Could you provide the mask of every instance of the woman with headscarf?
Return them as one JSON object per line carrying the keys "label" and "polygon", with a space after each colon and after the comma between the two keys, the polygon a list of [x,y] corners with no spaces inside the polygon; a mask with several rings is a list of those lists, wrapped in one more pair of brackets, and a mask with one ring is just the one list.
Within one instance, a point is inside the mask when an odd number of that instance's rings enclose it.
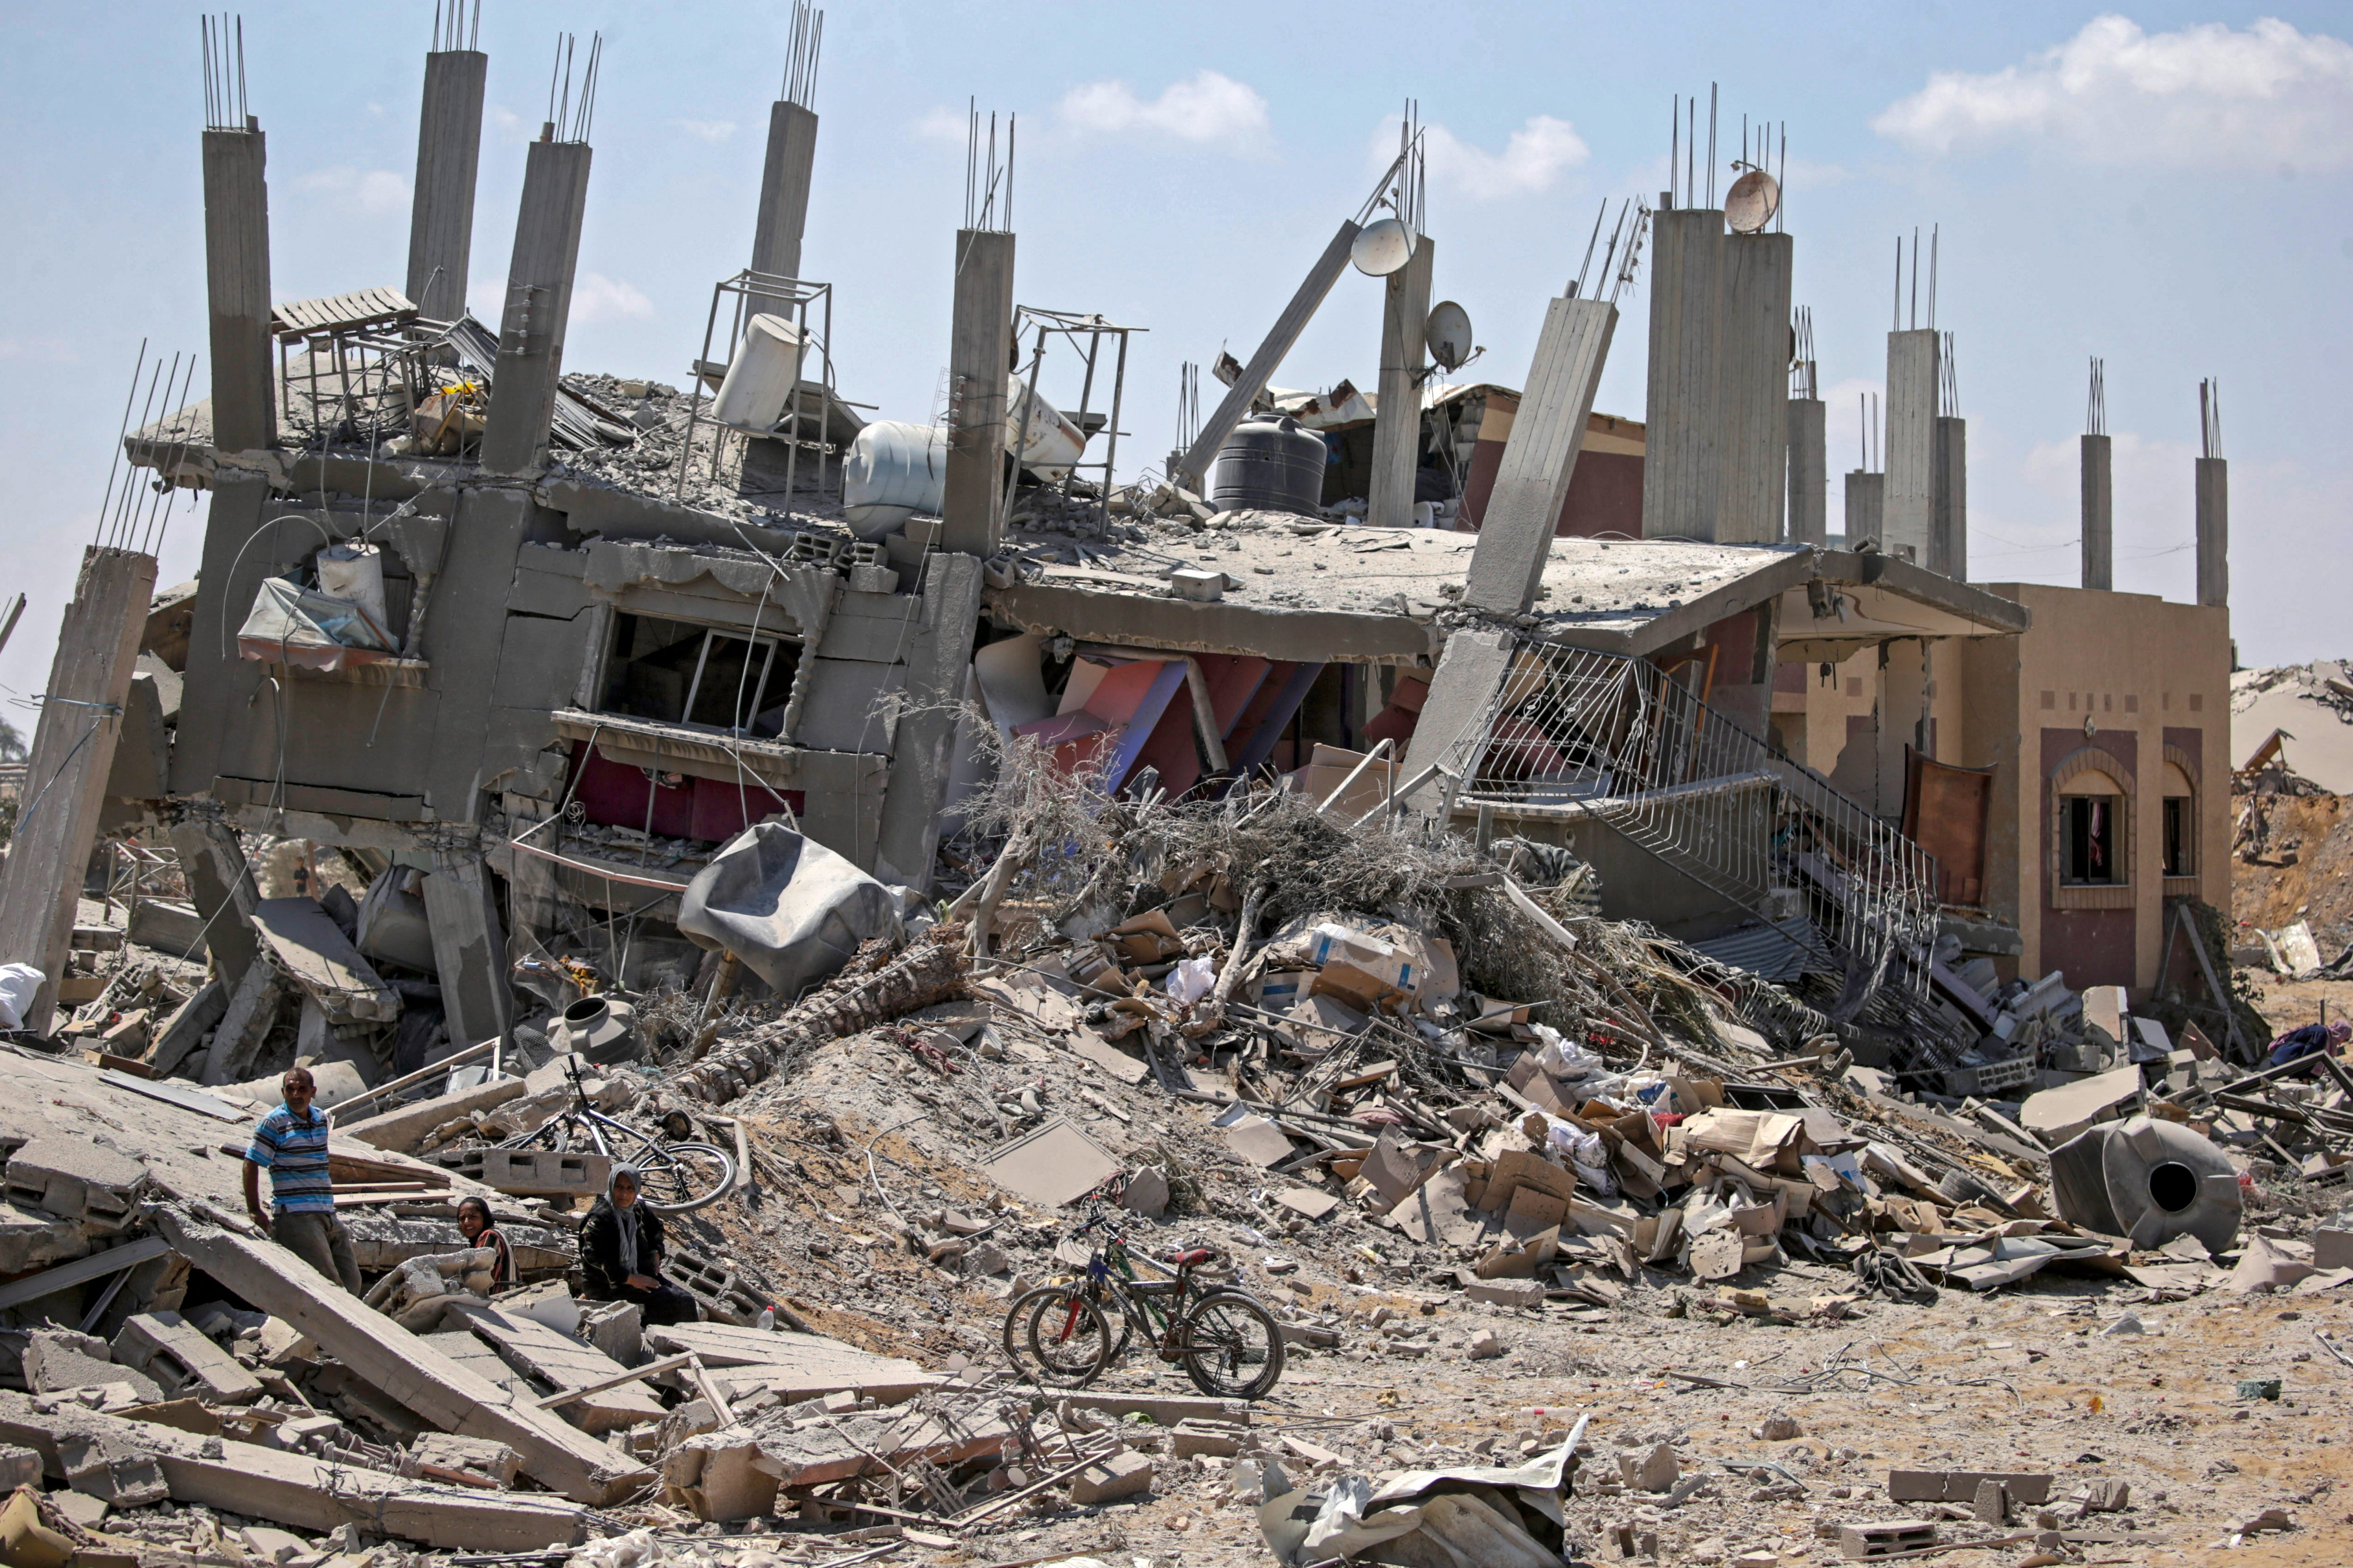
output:
{"label": "woman with headscarf", "polygon": [[630,1301],[641,1307],[644,1323],[649,1326],[696,1321],[701,1314],[693,1297],[659,1277],[665,1239],[661,1217],[640,1201],[640,1174],[635,1167],[617,1163],[609,1174],[607,1192],[591,1210],[581,1233],[580,1255],[588,1299]]}
{"label": "woman with headscarf", "polygon": [[2328,1024],[2308,1024],[2288,1032],[2274,1041],[2268,1054],[2269,1065],[2279,1067],[2306,1057],[2314,1057],[2287,1076],[2314,1076],[2320,1068],[2316,1058],[2325,1054],[2342,1055],[2348,1039],[2353,1039],[2353,1024],[2342,1021]]}
{"label": "woman with headscarf", "polygon": [[486,1200],[479,1196],[470,1196],[460,1200],[458,1223],[470,1248],[493,1250],[494,1260],[491,1271],[494,1290],[519,1283],[511,1246],[494,1224],[491,1211]]}

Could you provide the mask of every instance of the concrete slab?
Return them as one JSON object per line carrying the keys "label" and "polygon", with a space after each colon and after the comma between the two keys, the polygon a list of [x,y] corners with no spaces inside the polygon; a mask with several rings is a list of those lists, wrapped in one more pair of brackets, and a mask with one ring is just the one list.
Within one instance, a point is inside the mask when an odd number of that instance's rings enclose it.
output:
{"label": "concrete slab", "polygon": [[182,1212],[165,1206],[153,1211],[156,1226],[181,1254],[248,1303],[294,1326],[365,1380],[440,1430],[505,1442],[522,1455],[527,1475],[578,1502],[600,1507],[644,1483],[646,1472],[614,1449],[547,1413],[526,1407],[509,1392],[451,1361],[424,1338],[409,1333],[345,1293],[329,1287],[294,1255],[272,1245],[202,1224]]}
{"label": "concrete slab", "polygon": [[[510,1366],[546,1384],[546,1392],[583,1386],[607,1379],[627,1370],[598,1351],[531,1318],[490,1308],[459,1307],[451,1315],[463,1319],[476,1337],[494,1349]],[[557,1414],[586,1432],[603,1434],[661,1418],[663,1407],[641,1383],[625,1383],[566,1404]]]}
{"label": "concrete slab", "polygon": [[1045,1207],[1059,1207],[1087,1194],[1124,1167],[1068,1120],[1057,1118],[1005,1148],[981,1166],[980,1171],[1010,1192]]}
{"label": "concrete slab", "polygon": [[116,1333],[111,1347],[115,1363],[142,1371],[154,1379],[168,1397],[196,1396],[214,1404],[245,1404],[256,1402],[265,1391],[260,1382],[231,1355],[173,1311],[134,1314]]}

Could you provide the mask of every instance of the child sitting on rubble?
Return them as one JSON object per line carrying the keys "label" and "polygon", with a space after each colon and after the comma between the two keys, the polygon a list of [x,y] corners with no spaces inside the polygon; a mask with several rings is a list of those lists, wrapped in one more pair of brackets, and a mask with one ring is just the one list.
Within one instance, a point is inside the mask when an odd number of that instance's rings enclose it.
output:
{"label": "child sitting on rubble", "polygon": [[495,1255],[491,1272],[493,1290],[518,1283],[512,1251],[506,1240],[494,1226],[489,1203],[480,1196],[468,1196],[459,1202],[458,1222],[470,1248],[492,1250]]}
{"label": "child sitting on rubble", "polygon": [[617,1163],[610,1173],[607,1193],[593,1208],[581,1232],[580,1257],[589,1300],[626,1300],[639,1305],[646,1326],[698,1321],[700,1309],[692,1296],[659,1277],[665,1237],[661,1217],[639,1202],[639,1173],[635,1167]]}

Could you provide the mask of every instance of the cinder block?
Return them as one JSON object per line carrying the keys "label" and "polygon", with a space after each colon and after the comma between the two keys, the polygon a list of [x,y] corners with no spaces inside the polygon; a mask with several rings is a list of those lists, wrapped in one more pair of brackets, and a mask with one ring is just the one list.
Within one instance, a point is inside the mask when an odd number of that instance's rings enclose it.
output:
{"label": "cinder block", "polygon": [[7,1157],[5,1196],[15,1204],[77,1221],[91,1234],[112,1234],[127,1226],[137,1213],[139,1191],[148,1173],[139,1161],[86,1139],[40,1136],[23,1145]]}
{"label": "cinder block", "polygon": [[1546,1298],[1546,1287],[1535,1280],[1491,1279],[1478,1281],[1466,1287],[1465,1295],[1471,1300],[1512,1307],[1531,1308],[1542,1306]]}
{"label": "cinder block", "polygon": [[604,1155],[548,1150],[480,1148],[437,1153],[435,1162],[508,1195],[554,1196],[596,1195],[603,1192],[613,1163]]}
{"label": "cinder block", "polygon": [[1868,1561],[1904,1555],[1938,1544],[1934,1522],[1924,1520],[1896,1520],[1859,1524],[1844,1524],[1839,1527],[1839,1537],[1843,1555],[1850,1561]]}

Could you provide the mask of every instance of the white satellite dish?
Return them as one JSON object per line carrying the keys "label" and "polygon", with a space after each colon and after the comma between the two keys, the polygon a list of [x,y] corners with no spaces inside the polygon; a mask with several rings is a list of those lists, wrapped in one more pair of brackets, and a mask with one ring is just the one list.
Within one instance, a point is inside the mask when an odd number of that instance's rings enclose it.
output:
{"label": "white satellite dish", "polygon": [[1733,231],[1748,235],[1761,231],[1772,219],[1779,205],[1780,194],[1778,182],[1761,168],[1752,168],[1734,182],[1725,197],[1725,221]]}
{"label": "white satellite dish", "polygon": [[1414,234],[1400,219],[1388,217],[1365,227],[1353,242],[1350,259],[1360,272],[1382,278],[1398,270],[1409,261],[1417,246]]}
{"label": "white satellite dish", "polygon": [[1426,324],[1425,333],[1429,355],[1441,368],[1451,373],[1467,362],[1474,349],[1472,322],[1463,308],[1452,301],[1444,301],[1431,310]]}

